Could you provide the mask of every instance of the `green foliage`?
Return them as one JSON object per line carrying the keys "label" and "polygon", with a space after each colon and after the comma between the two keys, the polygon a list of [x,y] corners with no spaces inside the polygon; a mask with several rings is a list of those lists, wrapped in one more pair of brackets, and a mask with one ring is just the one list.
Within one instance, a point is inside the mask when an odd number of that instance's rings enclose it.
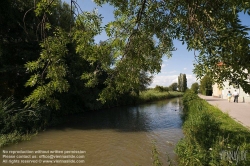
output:
{"label": "green foliage", "polygon": [[183,94],[182,92],[170,91],[168,91],[160,92],[153,89],[149,90],[147,90],[140,93],[139,98],[139,99],[138,103],[142,103],[154,101],[166,99],[171,98],[177,97],[181,97]]}
{"label": "green foliage", "polygon": [[199,98],[195,92],[191,90],[187,90],[184,94],[183,96],[183,100],[184,106],[188,104],[190,102],[195,100],[199,100]]}
{"label": "green foliage", "polygon": [[155,85],[157,86],[153,89],[159,92],[168,92],[170,90],[168,89],[170,88],[161,86]]}
{"label": "green foliage", "polygon": [[[160,71],[161,67],[161,59],[164,54],[171,55],[170,50],[172,50],[172,43],[167,35],[163,38],[161,40],[155,41],[155,33],[152,33],[154,23],[153,23],[151,19],[151,25],[147,24],[139,24],[140,19],[146,21],[147,17],[142,17],[138,18],[137,11],[137,7],[135,11],[135,9],[133,5],[126,7],[126,10],[122,10],[118,9],[114,11],[115,17],[116,19],[105,26],[105,30],[110,39],[106,40],[109,42],[111,46],[113,62],[112,70],[107,70],[109,76],[105,82],[106,86],[107,85],[100,95],[100,100],[105,101],[108,99],[116,98],[117,94],[127,93],[127,92],[135,90],[140,89],[141,84],[140,77],[140,72],[146,72],[152,74]],[[151,9],[145,10],[148,15],[151,15]],[[157,32],[157,36],[163,35],[161,32]]]}
{"label": "green foliage", "polygon": [[[172,46],[172,42],[175,38],[187,44],[187,50],[197,50],[200,54],[195,57],[197,61],[195,65],[195,72],[198,78],[201,78],[207,74],[216,82],[221,83],[225,80],[236,82],[241,85],[245,91],[249,91],[250,86],[246,79],[247,76],[250,70],[249,61],[249,54],[250,50],[249,41],[249,28],[240,24],[239,17],[239,13],[242,12],[250,14],[249,2],[245,1],[237,0],[221,1],[217,3],[213,3],[209,0],[195,1],[155,1],[151,2],[143,1],[142,2],[134,1],[125,2],[117,0],[95,0],[96,3],[100,5],[107,3],[115,7],[115,15],[116,21],[109,24],[107,32],[109,36],[116,34],[118,34],[113,36],[128,36],[132,38],[136,34],[141,33],[139,34],[155,35],[155,39],[161,43],[158,49],[162,46],[169,50],[173,50]],[[222,67],[217,66],[218,62],[222,62],[226,64]],[[134,45],[128,45],[136,50],[138,46],[131,42]],[[128,40],[121,40],[121,42],[126,41],[130,41]],[[145,42],[143,39],[141,41]]]}
{"label": "green foliage", "polygon": [[28,72],[36,72],[27,82],[25,85],[26,87],[30,86],[31,87],[36,86],[35,90],[27,97],[24,99],[24,103],[33,108],[35,108],[39,105],[40,101],[45,101],[47,106],[54,108],[59,109],[60,105],[59,101],[52,96],[56,92],[62,93],[68,91],[69,86],[68,82],[65,78],[67,70],[67,66],[64,59],[68,51],[66,46],[69,42],[66,34],[62,30],[58,29],[58,31],[54,33],[54,36],[46,38],[41,44],[41,46],[43,49],[38,60],[30,62],[28,62],[25,66]]}
{"label": "green foliage", "polygon": [[[132,92],[137,94],[141,87],[141,73],[144,72],[152,74],[159,72],[160,70],[161,59],[163,55],[171,56],[171,51],[174,50],[172,42],[175,38],[187,43],[189,49],[201,50],[204,52],[214,52],[213,47],[217,47],[217,43],[212,41],[218,36],[222,38],[221,32],[225,29],[238,28],[235,23],[237,16],[236,5],[240,6],[239,10],[247,9],[247,5],[242,5],[238,2],[235,3],[231,2],[224,6],[222,2],[214,6],[207,5],[211,3],[200,2],[197,4],[190,2],[179,3],[175,1],[171,3],[163,2],[155,2],[147,3],[144,1],[140,4],[137,2],[125,2],[121,3],[115,0],[95,1],[100,5],[107,2],[115,6],[115,20],[109,23],[103,28],[101,26],[101,16],[95,11],[82,13],[77,16],[74,25],[69,35],[73,37],[73,41],[76,45],[76,53],[89,63],[90,66],[96,69],[84,71],[81,78],[85,81],[86,88],[94,88],[98,86],[101,81],[97,78],[104,73],[108,75],[104,81],[104,87],[100,91],[98,99],[104,103],[108,100],[118,99],[119,95]],[[38,17],[44,14],[53,14],[55,7],[58,3],[57,1],[39,1],[36,6],[35,12]],[[99,44],[95,44],[94,37],[102,32],[104,28],[109,38],[110,39]],[[179,90],[184,92],[186,89],[186,80],[181,78],[180,81]],[[52,98],[45,103],[51,102],[58,109],[59,105],[56,99]],[[47,21],[45,25],[51,30],[51,26]],[[225,14],[224,10],[228,11],[229,14]],[[196,6],[204,6],[204,8],[199,8]],[[218,10],[223,5],[223,10]],[[65,14],[69,11],[65,9]],[[179,12],[180,7],[182,12]]]}
{"label": "green foliage", "polygon": [[34,133],[35,132],[47,126],[49,122],[48,122],[51,117],[51,113],[47,108],[43,107],[40,106],[36,108],[36,111],[29,109],[28,108],[24,109],[20,107],[20,104],[16,103],[16,102],[13,97],[10,97],[3,100],[0,100],[0,134],[7,134],[16,132],[20,134]]}
{"label": "green foliage", "polygon": [[212,94],[212,83],[213,85],[211,78],[207,75],[203,77],[200,82],[200,90],[203,95],[211,96]]}
{"label": "green foliage", "polygon": [[149,74],[144,71],[145,72],[140,72],[140,78],[139,76],[140,81],[138,82],[140,82],[140,86],[139,91],[143,91],[146,90],[147,87],[152,83],[153,77],[154,76],[149,76]]}
{"label": "green foliage", "polygon": [[179,159],[179,165],[239,165],[249,165],[250,159],[248,155],[246,159],[236,161],[236,158],[225,158],[227,159],[221,157],[222,153],[226,151],[232,153],[241,153],[241,151],[250,151],[250,146],[249,142],[250,138],[250,134],[249,130],[244,127],[240,124],[235,121],[226,114],[223,113],[217,108],[208,104],[205,100],[201,99],[192,91],[187,91],[183,97],[184,102],[183,102],[185,110],[184,111],[184,119],[183,130],[186,136],[181,140],[178,143],[175,150],[178,155]]}
{"label": "green foliage", "polygon": [[199,86],[200,85],[196,82],[197,83],[193,83],[191,86],[191,90],[192,90],[197,94],[198,94]]}
{"label": "green foliage", "polygon": [[36,7],[35,12],[36,16],[40,16],[44,14],[45,13],[52,14],[51,12],[51,8],[54,6],[56,6],[56,2],[55,1],[51,1],[49,2],[46,0],[41,0],[36,3]]}
{"label": "green foliage", "polygon": [[224,81],[228,81],[232,84],[236,84],[241,86],[245,92],[250,92],[250,85],[248,81],[250,68],[249,62],[250,58],[249,53],[250,48],[249,27],[242,26],[238,16],[233,18],[232,22],[228,23],[227,28],[220,29],[217,33],[213,34],[209,40],[208,39],[209,44],[200,53],[197,57],[197,63],[193,66],[195,66],[194,73],[200,78],[206,75],[208,75],[212,81],[217,83],[222,86]]}
{"label": "green foliage", "polygon": [[[1,38],[0,45],[0,93],[5,98],[13,95],[19,100],[23,100],[27,108],[12,116],[2,113],[11,123],[20,120],[34,125],[33,121],[25,121],[23,115],[31,116],[34,111],[26,111],[30,107],[35,110],[35,114],[42,114],[38,108],[48,105],[51,109],[49,113],[44,111],[48,115],[56,113],[52,109],[66,108],[57,113],[65,115],[85,109],[100,109],[105,101],[108,106],[118,105],[123,102],[129,102],[150,84],[153,74],[160,72],[163,55],[171,58],[171,51],[176,50],[173,46],[173,40],[177,39],[186,43],[188,50],[198,50],[201,54],[196,58],[197,62],[194,72],[200,77],[208,73],[212,81],[221,83],[228,79],[233,83],[241,86],[245,91],[249,91],[249,84],[245,81],[250,72],[249,63],[249,46],[248,27],[242,26],[238,18],[238,13],[242,11],[249,13],[250,3],[237,0],[222,1],[215,3],[207,0],[194,2],[190,1],[143,1],[95,0],[99,5],[107,3],[115,7],[115,20],[101,28],[102,16],[95,11],[91,12],[75,13],[76,6],[72,7],[58,0],[41,0],[37,1],[23,0],[18,0],[14,2],[10,0],[2,0],[0,4],[0,34]],[[105,31],[109,39],[96,44],[95,37]],[[179,80],[179,91],[187,90],[184,74]],[[159,91],[165,91],[167,88],[160,87]],[[158,97],[148,95],[150,100]],[[223,66],[217,66],[218,62],[223,62]],[[22,87],[25,83],[26,88]]]}
{"label": "green foliage", "polygon": [[174,83],[173,83],[169,86],[169,90],[172,91],[177,91],[178,85],[176,82]]}
{"label": "green foliage", "polygon": [[31,139],[31,135],[27,134],[21,134],[16,131],[12,132],[14,133],[4,134],[0,134],[0,148],[1,148],[8,145],[17,143],[22,141],[29,140]]}

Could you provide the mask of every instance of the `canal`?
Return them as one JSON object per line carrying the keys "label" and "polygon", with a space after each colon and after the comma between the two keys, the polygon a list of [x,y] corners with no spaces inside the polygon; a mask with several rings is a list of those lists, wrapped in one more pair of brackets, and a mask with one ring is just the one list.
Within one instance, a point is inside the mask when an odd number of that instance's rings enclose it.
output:
{"label": "canal", "polygon": [[[70,117],[69,123],[58,126],[39,133],[29,141],[25,141],[18,144],[2,148],[1,153],[1,160],[8,162],[15,161],[20,163],[16,165],[57,166],[85,165],[88,166],[133,166],[137,165],[146,166],[151,166],[153,161],[152,157],[153,141],[159,153],[159,157],[163,165],[168,165],[168,157],[175,162],[177,157],[174,152],[175,145],[183,136],[181,127],[182,123],[181,114],[182,116],[182,107],[181,98],[176,98],[130,107],[120,107],[107,110],[94,111],[83,114],[76,117]],[[63,160],[71,160],[71,163],[66,163],[62,164]],[[82,162],[80,164],[73,164],[72,162]],[[20,164],[21,160],[28,163]],[[6,166],[11,164],[2,164]],[[17,154],[9,154],[15,152]],[[15,158],[7,158],[11,156]],[[27,160],[34,160],[34,162]],[[67,154],[63,154],[67,151]]]}

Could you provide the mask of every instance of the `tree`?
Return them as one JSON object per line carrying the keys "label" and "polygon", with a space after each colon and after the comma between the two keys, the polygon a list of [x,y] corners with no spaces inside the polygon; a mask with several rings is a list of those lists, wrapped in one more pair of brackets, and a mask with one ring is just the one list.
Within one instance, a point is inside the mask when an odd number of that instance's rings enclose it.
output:
{"label": "tree", "polygon": [[[104,82],[104,88],[100,91],[99,100],[103,102],[114,99],[121,94],[128,93],[140,87],[140,72],[144,71],[150,74],[158,73],[161,69],[162,57],[165,56],[171,57],[171,51],[175,50],[173,44],[173,40],[178,39],[186,43],[188,50],[197,50],[201,53],[197,58],[197,64],[194,72],[200,77],[207,73],[216,81],[221,81],[229,77],[228,72],[235,71],[233,76],[242,87],[247,90],[249,86],[244,80],[246,74],[239,69],[250,69],[248,61],[249,61],[249,39],[247,36],[247,28],[241,25],[238,19],[238,13],[244,10],[249,12],[250,4],[243,1],[236,0],[222,1],[215,3],[208,0],[196,1],[174,1],[169,0],[165,1],[129,1],[109,0],[95,0],[96,3],[100,5],[107,3],[115,7],[115,20],[107,24],[104,28],[109,39],[105,40],[105,45],[100,46],[94,43],[94,37],[102,32],[101,22],[101,17],[95,11],[77,15],[71,30],[68,34],[68,40],[74,43],[76,47],[75,51],[93,70],[84,71],[81,77],[86,82],[84,86],[93,88],[99,85],[101,75],[106,72],[107,76]],[[53,9],[51,3],[54,1],[38,1],[35,12],[37,16],[49,15]],[[218,61],[222,61],[227,65],[221,70],[215,70]],[[186,81],[182,79],[182,91],[185,91],[186,85]],[[46,20],[42,20],[46,28],[50,29],[50,25]],[[237,63],[236,68],[231,62]],[[57,85],[59,87],[62,82],[59,81]],[[52,32],[57,32],[56,27]],[[235,50],[233,45],[238,45]],[[71,4],[77,3],[73,0]]]}
{"label": "tree", "polygon": [[203,76],[208,75],[212,81],[217,83],[219,86],[223,86],[223,81],[229,81],[230,85],[236,84],[241,86],[245,92],[250,92],[250,85],[247,79],[249,77],[250,67],[249,63],[250,59],[250,48],[249,28],[241,25],[239,20],[237,17],[234,22],[233,21],[229,27],[224,29],[220,31],[220,36],[215,37],[211,37],[208,42],[211,43],[207,50],[203,50],[197,57],[197,62],[193,65],[195,66],[194,73],[199,77],[197,78],[202,78]]}
{"label": "tree", "polygon": [[187,88],[187,83],[186,74],[182,74],[182,72],[179,77],[178,75],[178,90],[181,92],[185,92]]}
{"label": "tree", "polygon": [[[155,33],[155,36],[160,43],[167,40],[169,43],[162,43],[168,50],[172,50],[172,43],[173,39],[178,39],[187,44],[187,50],[197,50],[200,54],[196,57],[197,61],[195,65],[195,73],[199,79],[200,78],[209,73],[211,79],[221,84],[225,79],[236,79],[245,91],[250,91],[250,84],[245,80],[250,70],[249,61],[249,41],[248,32],[249,28],[240,24],[238,13],[243,12],[250,14],[250,4],[246,1],[235,0],[223,1],[216,3],[208,0],[194,1],[177,1],[173,0],[159,1],[131,1],[121,2],[117,0],[95,0],[96,3],[100,4],[108,3],[116,8],[115,15],[117,19],[113,25],[118,24],[114,30],[117,28],[121,32],[127,32],[128,39],[132,36],[145,33],[150,35]],[[222,61],[225,65],[222,70],[217,68],[216,64]],[[124,24],[122,26],[118,20],[123,19]],[[130,39],[126,41],[130,44]],[[247,68],[248,72],[244,71]]]}
{"label": "tree", "polygon": [[151,76],[147,73],[144,71],[145,72],[140,72],[140,82],[139,91],[141,91],[146,90],[146,89],[152,82],[153,76]]}
{"label": "tree", "polygon": [[212,94],[212,82],[211,78],[207,75],[206,75],[201,79],[200,84],[200,90],[203,95],[211,96]]}
{"label": "tree", "polygon": [[176,82],[174,83],[173,83],[169,86],[169,90],[172,91],[177,91],[178,85]]}
{"label": "tree", "polygon": [[191,86],[191,90],[192,90],[197,94],[198,93],[199,85],[197,82],[193,83]]}

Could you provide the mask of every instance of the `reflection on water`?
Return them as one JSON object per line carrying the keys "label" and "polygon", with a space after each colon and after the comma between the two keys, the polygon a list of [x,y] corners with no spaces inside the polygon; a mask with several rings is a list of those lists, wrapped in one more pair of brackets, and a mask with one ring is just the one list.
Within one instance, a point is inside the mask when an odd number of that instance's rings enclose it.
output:
{"label": "reflection on water", "polygon": [[[13,146],[2,148],[5,150],[74,150],[81,150],[86,151],[85,158],[85,166],[112,165],[116,166],[143,165],[152,165],[153,160],[151,152],[152,148],[152,141],[156,141],[156,146],[160,153],[160,159],[166,166],[167,162],[167,154],[174,160],[176,157],[173,151],[175,145],[179,139],[183,136],[181,128],[182,122],[181,117],[182,109],[181,100],[178,98],[174,99],[156,102],[133,107],[122,107],[105,110],[91,112],[72,118],[69,123],[40,133],[30,141],[23,142]],[[63,165],[62,164],[51,164],[44,164],[47,165]],[[74,164],[63,164],[64,166],[69,165],[76,165]]]}

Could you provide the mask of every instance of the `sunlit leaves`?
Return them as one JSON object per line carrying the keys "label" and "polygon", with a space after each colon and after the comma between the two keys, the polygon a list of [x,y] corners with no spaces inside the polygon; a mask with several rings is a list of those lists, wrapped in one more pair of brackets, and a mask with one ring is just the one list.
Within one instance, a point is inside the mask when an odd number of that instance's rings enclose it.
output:
{"label": "sunlit leaves", "polygon": [[[231,23],[230,27],[223,29],[218,32],[216,36],[214,35],[209,40],[209,44],[203,50],[199,56],[198,64],[196,64],[194,72],[196,73],[198,77],[202,77],[203,75],[208,74],[212,78],[214,82],[216,82],[222,86],[223,81],[227,80],[232,83],[240,85],[246,92],[250,92],[250,84],[245,80],[249,74],[250,68],[250,40],[247,32],[249,29],[239,24],[239,20],[234,20],[236,21]],[[224,65],[217,65],[221,63]]]}
{"label": "sunlit leaves", "polygon": [[59,101],[52,96],[57,92],[61,93],[67,91],[69,87],[69,83],[65,78],[67,71],[67,67],[64,61],[65,56],[68,52],[66,45],[69,41],[66,35],[62,30],[58,29],[54,34],[54,35],[47,38],[41,43],[42,51],[38,60],[30,62],[28,62],[25,66],[28,72],[34,73],[27,82],[25,86],[35,87],[34,91],[30,95],[24,99],[24,104],[25,102],[27,106],[36,107],[41,101],[45,101],[46,105],[59,109],[60,105]]}
{"label": "sunlit leaves", "polygon": [[[173,50],[172,41],[167,29],[161,26],[165,24],[156,19],[162,19],[162,17],[157,17],[157,12],[153,11],[159,6],[157,3],[148,4],[151,2],[146,3],[143,1],[140,5],[135,1],[128,2],[108,1],[119,9],[114,11],[115,21],[110,22],[105,26],[105,30],[108,36],[110,37],[108,41],[112,49],[112,55],[114,63],[110,70],[107,72],[109,76],[105,82],[106,88],[101,93],[99,98],[103,101],[115,98],[116,93],[120,94],[132,91],[140,88],[140,72],[148,72],[152,74],[160,72],[162,60],[161,59],[164,55],[171,56],[171,50]],[[101,3],[103,2],[99,1],[97,2]],[[107,93],[109,90],[109,96]],[[115,93],[111,95],[110,93]]]}
{"label": "sunlit leaves", "polygon": [[35,5],[36,5],[35,10],[35,14],[38,16],[43,15],[45,13],[52,14],[51,11],[51,9],[52,7],[57,5],[57,1],[53,0],[42,0],[38,1]]}
{"label": "sunlit leaves", "polygon": [[[210,0],[191,1],[177,0],[156,1],[152,0],[131,1],[115,0],[95,0],[96,3],[100,5],[107,3],[114,6],[114,14],[115,20],[109,23],[105,26],[101,28],[102,17],[95,12],[85,12],[78,15],[75,19],[74,25],[68,35],[56,32],[53,37],[49,37],[40,45],[44,48],[38,60],[26,64],[27,71],[36,72],[36,75],[32,76],[25,86],[39,86],[25,101],[31,103],[34,98],[36,101],[45,100],[51,103],[56,103],[53,97],[54,92],[66,92],[68,87],[67,82],[64,78],[67,74],[67,67],[64,61],[64,55],[68,53],[64,43],[71,42],[75,45],[75,51],[83,60],[87,62],[90,70],[83,72],[81,78],[87,87],[95,88],[100,82],[99,77],[105,73],[104,89],[101,91],[99,100],[103,102],[114,99],[120,94],[133,92],[140,88],[141,84],[141,73],[155,74],[161,71],[162,56],[171,57],[171,52],[175,50],[173,44],[173,40],[177,39],[188,45],[187,50],[195,50],[200,53],[196,57],[197,63],[194,71],[199,78],[206,74],[213,78],[213,81],[222,83],[224,80],[229,79],[242,85],[246,91],[248,86],[244,79],[250,70],[249,65],[249,46],[248,29],[240,24],[238,20],[238,12],[243,11],[249,11],[249,3],[241,0],[218,1],[214,2]],[[36,13],[49,12],[48,2],[53,2],[41,0],[37,5]],[[104,30],[109,38],[97,44],[95,41],[95,37],[100,34]],[[51,90],[39,93],[43,87]],[[46,24],[45,28],[51,29],[50,25]],[[223,66],[218,66],[218,62],[223,62]],[[68,37],[73,39],[67,42]],[[46,92],[48,97],[44,97]]]}

